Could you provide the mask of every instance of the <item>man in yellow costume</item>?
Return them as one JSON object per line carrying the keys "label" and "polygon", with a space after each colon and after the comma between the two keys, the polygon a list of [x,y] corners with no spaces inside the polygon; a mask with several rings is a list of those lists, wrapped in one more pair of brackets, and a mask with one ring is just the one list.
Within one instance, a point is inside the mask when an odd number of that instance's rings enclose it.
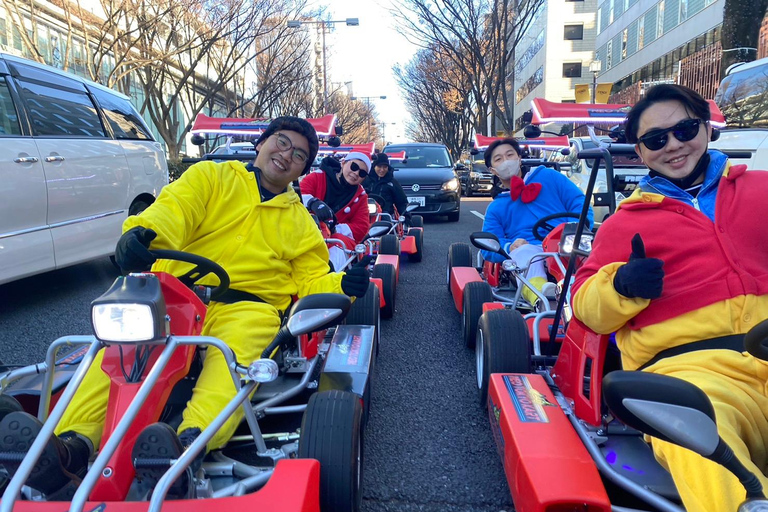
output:
{"label": "man in yellow costume", "polygon": [[[344,273],[329,273],[329,254],[319,230],[290,183],[308,171],[319,149],[315,129],[304,119],[283,116],[272,121],[256,143],[257,158],[248,166],[236,161],[217,163],[205,161],[193,165],[176,181],[164,188],[156,202],[138,216],[128,217],[123,226],[124,233],[116,247],[116,260],[124,271],[143,271],[156,261],[149,248],[179,250],[203,256],[221,265],[230,274],[230,292],[208,306],[202,334],[224,340],[233,350],[238,361],[247,362],[257,359],[280,329],[280,311],[286,311],[293,295],[303,296],[315,293],[344,293],[351,296],[363,296],[368,287],[368,272],[364,267],[355,267]],[[76,487],[87,468],[88,458],[100,444],[107,407],[109,379],[100,369],[103,351],[87,375],[39,462],[26,484],[45,494],[49,500],[66,499]],[[165,452],[172,458],[188,446],[236,394],[223,356],[218,350],[208,350],[201,371],[177,432],[163,422],[148,426],[138,438],[133,457],[152,457]],[[42,426],[38,420],[11,403],[0,402],[0,438],[4,438],[2,451],[13,451],[31,444]],[[224,446],[233,435],[244,414],[240,408],[206,446],[209,451]],[[152,269],[179,275],[188,270],[188,264],[168,260],[156,263]],[[151,479],[160,477],[163,472],[144,471],[139,475]],[[19,464],[5,462],[6,471],[13,475]],[[218,284],[210,276],[201,281],[206,284]]]}

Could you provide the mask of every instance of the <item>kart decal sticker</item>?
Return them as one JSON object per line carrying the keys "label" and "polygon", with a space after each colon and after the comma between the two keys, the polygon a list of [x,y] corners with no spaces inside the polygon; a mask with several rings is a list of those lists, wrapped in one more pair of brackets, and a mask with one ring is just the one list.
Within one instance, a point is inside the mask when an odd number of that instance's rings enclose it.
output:
{"label": "kart decal sticker", "polygon": [[371,349],[373,345],[373,336],[374,328],[367,326],[340,326],[337,329],[332,341],[331,346],[325,366],[325,371],[348,371],[353,368],[358,369],[363,369],[367,367],[371,357]]}
{"label": "kart decal sticker", "polygon": [[526,376],[518,375],[504,375],[503,380],[511,398],[518,416],[521,422],[529,422],[548,423],[549,419],[542,406],[555,406],[544,395],[532,388],[531,384]]}
{"label": "kart decal sticker", "polygon": [[498,454],[502,461],[505,461],[504,453],[505,441],[500,426],[500,409],[493,401],[489,394],[488,399],[487,407],[492,430],[492,434],[497,448]]}

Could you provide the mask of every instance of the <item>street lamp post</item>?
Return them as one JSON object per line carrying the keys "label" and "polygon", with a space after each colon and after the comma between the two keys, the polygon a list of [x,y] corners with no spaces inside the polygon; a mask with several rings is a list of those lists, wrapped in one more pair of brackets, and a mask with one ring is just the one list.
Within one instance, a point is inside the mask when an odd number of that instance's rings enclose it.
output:
{"label": "street lamp post", "polygon": [[386,99],[386,96],[382,95],[383,96],[367,96],[363,97],[353,96],[349,99],[356,100],[365,100],[368,112],[367,127],[367,140],[370,141],[371,133],[371,123],[370,102],[371,99]]}
{"label": "street lamp post", "polygon": [[386,123],[388,122],[383,122],[381,123],[382,129],[382,138],[384,142],[385,146],[386,144],[386,126],[389,125],[395,125],[398,123],[394,122]]}
{"label": "street lamp post", "polygon": [[591,102],[593,105],[596,101],[596,84],[598,74],[601,70],[601,60],[593,60],[589,66],[589,71],[593,73],[592,88]]}
{"label": "street lamp post", "polygon": [[327,73],[326,54],[325,35],[328,28],[332,27],[334,23],[339,23],[343,22],[348,26],[359,26],[359,18],[348,18],[344,20],[291,20],[286,23],[289,28],[299,28],[301,25],[312,24],[320,25],[322,34],[321,38],[323,67],[323,100],[322,111],[323,115],[327,114],[328,93],[327,90]]}

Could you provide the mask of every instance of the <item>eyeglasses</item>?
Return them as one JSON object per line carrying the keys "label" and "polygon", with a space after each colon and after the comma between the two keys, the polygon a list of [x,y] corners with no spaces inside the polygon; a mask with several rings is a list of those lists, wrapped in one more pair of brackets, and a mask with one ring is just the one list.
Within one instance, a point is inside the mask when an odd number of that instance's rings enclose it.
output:
{"label": "eyeglasses", "polygon": [[299,164],[305,164],[309,157],[308,154],[302,150],[294,147],[290,138],[281,133],[277,133],[275,139],[278,150],[282,152],[292,149],[291,158],[294,163]]}
{"label": "eyeglasses", "polygon": [[643,143],[647,149],[654,151],[659,150],[666,146],[668,139],[668,133],[671,133],[679,142],[686,142],[691,140],[698,135],[700,123],[704,122],[700,119],[687,119],[676,124],[669,128],[650,131],[638,139],[638,143]]}
{"label": "eyeglasses", "polygon": [[357,172],[361,179],[362,178],[366,178],[369,173],[364,169],[359,166],[356,162],[351,162],[351,163],[350,167],[353,172]]}

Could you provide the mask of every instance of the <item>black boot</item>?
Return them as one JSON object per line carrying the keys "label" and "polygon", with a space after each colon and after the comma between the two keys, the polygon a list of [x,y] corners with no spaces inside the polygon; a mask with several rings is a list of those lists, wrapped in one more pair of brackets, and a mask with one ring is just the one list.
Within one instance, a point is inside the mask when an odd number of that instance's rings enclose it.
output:
{"label": "black boot", "polygon": [[[138,479],[153,489],[162,476],[167,472],[171,465],[171,461],[180,457],[184,451],[200,434],[200,429],[187,429],[177,436],[173,428],[164,423],[156,423],[146,427],[139,435],[133,448],[132,457]],[[188,470],[173,484],[169,492],[169,496],[181,498],[188,496],[193,476],[201,466],[205,453],[204,449],[195,459]]]}
{"label": "black boot", "polygon": [[[63,440],[55,436],[50,438],[25,484],[44,494],[49,501],[70,500],[74,494],[87,468],[90,451],[88,444],[73,433]],[[22,412],[10,412],[0,422],[0,462],[12,478],[21,462],[42,428],[42,424],[35,416]]]}

